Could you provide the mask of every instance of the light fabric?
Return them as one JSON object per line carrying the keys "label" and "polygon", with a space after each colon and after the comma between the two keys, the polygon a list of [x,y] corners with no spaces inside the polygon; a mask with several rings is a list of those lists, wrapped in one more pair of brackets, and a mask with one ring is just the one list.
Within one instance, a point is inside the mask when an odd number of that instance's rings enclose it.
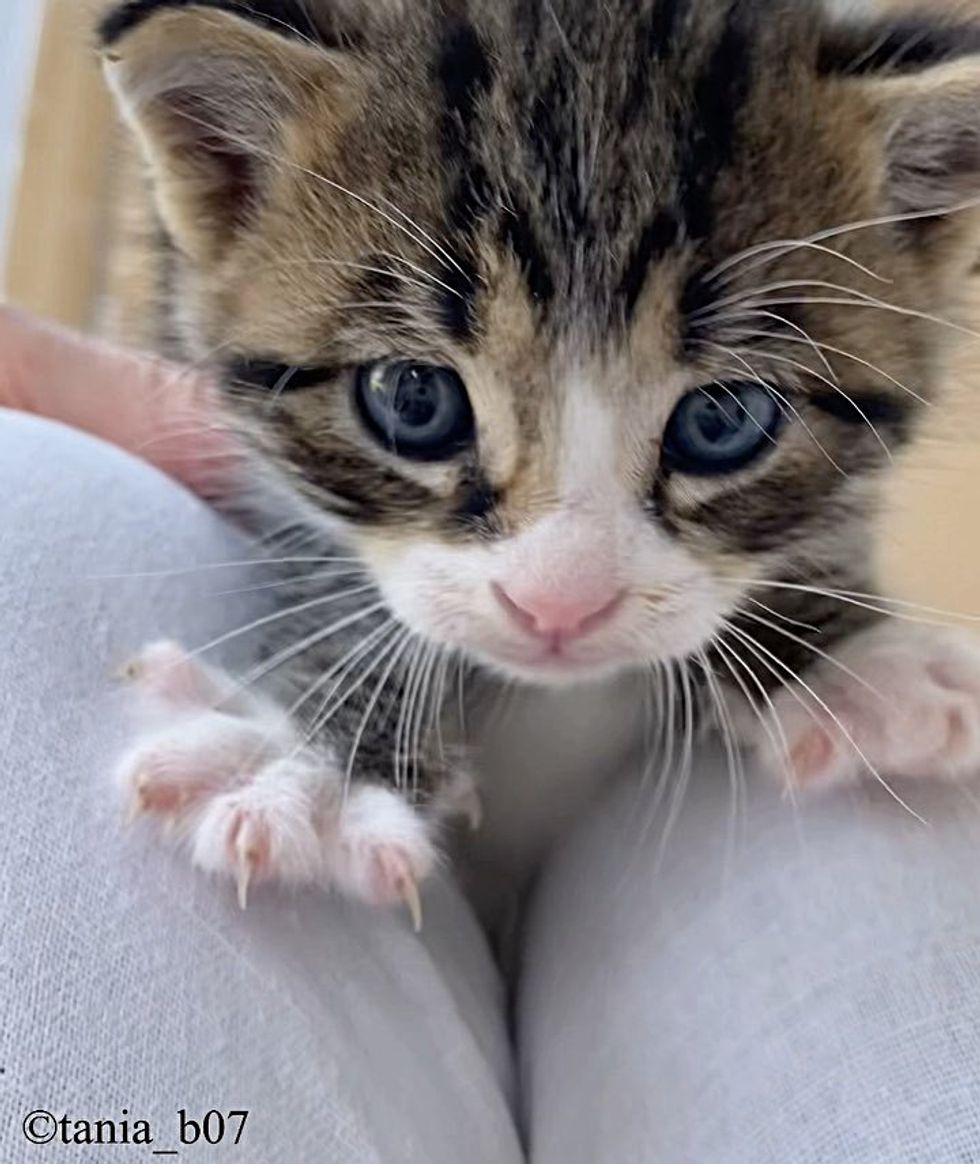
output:
{"label": "light fabric", "polygon": [[525,1092],[535,1164],[976,1164],[980,1159],[980,805],[971,789],[901,788],[923,825],[883,792],[855,793],[794,805],[757,779],[734,820],[724,759],[705,755],[669,839],[650,822],[643,788],[630,786],[576,835],[547,872],[529,928],[522,1010]]}
{"label": "light fabric", "polygon": [[[186,1148],[179,1158],[269,1164],[515,1164],[519,1160],[503,992],[470,911],[450,886],[429,893],[422,942],[401,918],[310,895],[287,897],[259,890],[244,916],[227,888],[209,884],[140,828],[125,836],[107,771],[126,733],[123,700],[108,674],[145,640],[176,631],[194,646],[241,624],[268,599],[239,568],[200,569],[255,554],[196,501],[143,465],[90,439],[40,421],[0,413],[0,815],[0,1161],[142,1159],[141,1149],[41,1148],[24,1142],[19,1123],[34,1108],[81,1118],[148,1118],[161,1148],[176,1148],[176,1112],[245,1109],[252,1113],[238,1148]],[[518,1010],[523,1111],[534,1164],[966,1164],[980,1159],[980,811],[967,793],[904,789],[927,828],[884,795],[845,796],[796,808],[756,781],[732,825],[728,782],[720,759],[702,756],[683,810],[666,843],[649,819],[648,789],[628,784],[582,826],[544,873],[528,923]]]}
{"label": "light fabric", "polygon": [[44,422],[0,413],[0,783],[0,1006],[0,1161],[91,1160],[96,1152],[144,1159],[145,1148],[34,1147],[21,1137],[20,1121],[35,1108],[81,1118],[147,1118],[158,1133],[157,1148],[177,1148],[177,1114],[247,1108],[251,1113],[239,1147],[185,1149],[180,1158],[270,1164],[513,1164],[521,1158],[509,1109],[510,1073],[500,988],[482,936],[461,899],[449,888],[428,894],[425,940],[416,939],[406,919],[309,894],[286,899],[258,889],[245,916],[228,888],[211,885],[139,828],[123,834],[122,808],[108,775],[126,730],[121,697],[109,674],[146,640],[179,632],[194,646],[244,622],[260,595],[227,593],[257,582],[240,569],[195,569],[205,564],[247,559],[257,552],[222,526],[204,507],[153,470],[100,443]]}

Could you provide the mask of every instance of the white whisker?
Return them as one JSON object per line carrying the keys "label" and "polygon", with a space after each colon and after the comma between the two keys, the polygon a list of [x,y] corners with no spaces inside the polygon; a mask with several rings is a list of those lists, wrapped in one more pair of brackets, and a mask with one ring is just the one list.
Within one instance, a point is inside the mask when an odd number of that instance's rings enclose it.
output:
{"label": "white whisker", "polygon": [[730,788],[730,811],[727,866],[731,861],[737,841],[739,813],[741,807],[745,780],[741,751],[725,699],[706,652],[702,648],[695,657],[704,674],[711,702],[715,711],[725,751]]}
{"label": "white whisker", "polygon": [[[796,369],[817,379],[845,399],[867,425],[884,451],[890,462],[894,460],[891,450],[871,420],[852,397],[836,382],[832,381],[803,363],[788,357],[767,351],[764,358],[775,361],[788,364]],[[717,346],[710,341],[706,341],[713,346]]]}
{"label": "white whisker", "polygon": [[416,700],[416,707],[410,745],[413,763],[412,795],[414,800],[418,797],[422,767],[423,732],[429,705],[431,683],[435,667],[439,659],[440,649],[436,643],[429,647],[423,669],[419,695]]}
{"label": "white whisker", "polygon": [[192,567],[128,573],[113,573],[88,575],[89,579],[106,580],[114,580],[183,577],[193,574],[230,568],[242,569],[257,566],[303,564],[328,565],[336,563],[359,563],[359,558],[319,557],[256,558],[247,560],[210,563]]}
{"label": "white whisker", "polygon": [[[378,658],[372,659],[361,675],[334,699],[344,681],[353,673],[354,669],[366,655],[398,633],[401,628],[394,620],[389,619],[365,637],[360,645],[344,657],[347,664],[318,708],[306,732],[307,743],[323,730],[332,718],[367,681],[374,670]],[[310,693],[306,693],[301,702],[305,702]],[[338,664],[328,675],[336,671]]]}
{"label": "white whisker", "polygon": [[251,586],[234,588],[211,592],[212,596],[219,597],[262,592],[290,586],[302,585],[306,586],[310,583],[357,577],[367,577],[363,567],[357,566],[346,569],[323,571],[315,571],[309,574],[305,574],[300,577],[293,576]]}
{"label": "white whisker", "polygon": [[276,611],[255,620],[244,626],[228,632],[187,653],[187,658],[195,658],[204,653],[225,644],[242,635],[264,627],[291,616],[326,605],[340,599],[362,593],[371,588],[369,585],[354,590],[315,598],[280,611]]}
{"label": "white whisker", "polygon": [[[775,752],[783,755],[787,778],[787,785],[794,797],[796,792],[791,779],[792,765],[789,744],[774,704],[764,684],[738,653],[733,645],[724,640],[723,633],[713,637],[712,643],[740,691],[760,724]],[[749,691],[744,680],[733,664],[733,660],[747,675],[754,685],[770,715],[771,724]]]}
{"label": "white whisker", "polygon": [[[807,342],[822,356],[822,352],[829,352],[859,364],[879,375],[926,407],[932,407],[933,402],[922,396],[877,365],[853,353],[826,343],[816,341],[808,336],[806,340],[784,336],[773,336],[767,331],[739,328],[739,337],[756,338],[768,337],[779,343],[798,343]],[[759,316],[782,318],[769,311],[750,311],[732,313],[728,318]]]}
{"label": "white whisker", "polygon": [[400,701],[395,733],[395,762],[396,786],[400,789],[407,787],[409,773],[408,762],[406,726],[413,697],[413,689],[425,650],[425,642],[420,638],[415,642],[413,651],[407,667]]}
{"label": "white whisker", "polygon": [[849,603],[879,614],[899,618],[906,617],[910,621],[919,621],[926,625],[948,625],[944,623],[934,623],[927,619],[919,620],[903,615],[904,609],[955,621],[980,622],[980,615],[951,611],[906,600],[848,590],[838,590],[811,585],[763,579],[737,578],[726,578],[726,582],[739,586],[786,590]]}
{"label": "white whisker", "polygon": [[867,756],[846,726],[827,704],[802,677],[748,633],[728,621],[726,626],[729,633],[734,634],[752,654],[776,677],[781,677],[766,660],[770,660],[789,677],[790,682],[782,681],[785,688],[803,707],[807,706],[797,691],[797,686],[803,689],[830,719],[875,779],[892,799],[923,825],[928,824],[898,793],[884,778]]}
{"label": "white whisker", "polygon": [[[748,371],[752,378],[770,393],[780,406],[785,417],[788,409],[833,468],[844,477],[849,476],[815,434],[805,418],[787,397],[771,383],[763,379],[747,360],[735,351],[712,341],[712,345],[718,348],[736,360]],[[738,368],[722,367],[721,371],[728,371],[738,375],[742,375]]]}
{"label": "white whisker", "polygon": [[[383,603],[378,602],[346,615],[325,628],[319,629],[295,643],[289,644],[255,667],[243,677],[240,687],[243,689],[257,683],[284,664],[292,660],[351,626],[380,612],[383,608]],[[365,586],[365,590],[374,588]]]}
{"label": "white whisker", "polygon": [[[774,445],[778,443],[776,439],[739,400],[738,397],[725,382],[715,379],[712,383],[729,396],[737,408],[742,410],[743,414],[752,422],[765,439]],[[701,392],[710,399],[715,399],[702,387]]]}
{"label": "white whisker", "polygon": [[769,619],[742,609],[739,613],[741,617],[747,618],[768,628],[797,644],[834,667],[853,681],[865,689],[880,701],[886,704],[891,702],[882,693],[863,677],[832,655]]}
{"label": "white whisker", "polygon": [[689,783],[692,767],[695,710],[690,676],[685,660],[678,661],[680,701],[682,724],[680,763],[676,773],[672,773],[674,784],[669,800],[666,819],[658,843],[658,850],[654,868],[659,871],[666,855],[668,844],[680,814]]}
{"label": "white whisker", "polygon": [[[867,229],[942,217],[980,208],[980,198],[975,197],[941,208],[880,216],[854,221],[823,229],[802,239],[782,239],[758,244],[722,262],[707,275],[705,279],[713,279],[744,260],[767,251],[787,246],[791,249],[801,244],[808,246],[825,242],[830,239]],[[868,268],[864,268],[866,274],[881,281],[887,281]],[[830,252],[845,259],[850,258],[836,251]]]}
{"label": "white whisker", "polygon": [[765,611],[771,616],[781,620],[788,624],[809,632],[817,633],[819,628],[811,624],[793,618],[769,606],[752,596],[747,596],[747,601]]}
{"label": "white whisker", "polygon": [[395,252],[378,251],[381,256],[403,264],[418,274],[429,283],[465,301],[465,296],[460,293],[458,289],[453,287],[436,276],[420,265]]}
{"label": "white whisker", "polygon": [[345,775],[345,784],[344,797],[346,798],[352,778],[358,752],[369,721],[394,670],[407,646],[411,643],[413,636],[411,630],[405,629],[400,635],[396,634],[379,657],[378,663],[382,662],[386,656],[389,656],[387,665],[383,671],[379,680],[366,705],[351,745]]}
{"label": "white whisker", "polygon": [[787,305],[836,305],[877,309],[894,313],[909,318],[916,318],[944,327],[974,340],[980,340],[980,333],[950,320],[924,312],[892,304],[866,296],[851,298],[822,296],[818,297],[779,298],[759,301],[756,305],[765,307]]}
{"label": "white whisker", "polygon": [[[893,280],[880,274],[847,254],[820,243],[804,239],[794,240],[786,239],[760,244],[721,264],[705,276],[705,282],[716,281],[727,272],[732,272],[738,267],[737,276],[766,264],[786,257],[800,250],[808,250],[823,254],[845,263],[877,282],[891,284]],[[736,274],[728,274],[728,279],[736,278]]]}
{"label": "white whisker", "polygon": [[212,122],[194,116],[183,110],[181,116],[192,123],[227,140],[231,144],[237,144],[248,154],[254,154],[302,173],[318,183],[335,190],[368,209],[405,235],[442,265],[454,268],[465,277],[466,272],[452,255],[417,223],[389,200],[379,195],[379,201],[391,211],[391,214],[369,199],[333,180],[296,162],[284,155],[262,148],[254,141],[237,138]]}

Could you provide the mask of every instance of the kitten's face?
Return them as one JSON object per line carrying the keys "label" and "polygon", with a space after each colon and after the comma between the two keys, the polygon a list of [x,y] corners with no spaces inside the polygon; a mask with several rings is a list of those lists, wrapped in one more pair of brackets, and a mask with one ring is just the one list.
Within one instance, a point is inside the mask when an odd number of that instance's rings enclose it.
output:
{"label": "kitten's face", "polygon": [[[947,207],[975,194],[980,170],[976,110],[980,71],[973,57],[941,63],[963,40],[827,28],[807,3],[647,0],[598,5],[582,0],[473,2],[469,7],[409,0],[367,21],[335,3],[313,4],[316,28],[285,4],[251,4],[249,21],[208,6],[127,5],[107,27],[113,81],[153,166],[162,219],[181,257],[175,269],[177,312],[197,356],[216,348],[235,381],[229,393],[256,442],[318,512],[352,539],[394,612],[413,630],[518,676],[558,682],[693,654],[705,647],[758,578],[862,570],[872,485],[931,394],[950,329],[917,313],[948,317],[958,312],[976,216],[965,213],[870,226],[848,225]],[[292,15],[302,36],[287,36],[278,22]]]}

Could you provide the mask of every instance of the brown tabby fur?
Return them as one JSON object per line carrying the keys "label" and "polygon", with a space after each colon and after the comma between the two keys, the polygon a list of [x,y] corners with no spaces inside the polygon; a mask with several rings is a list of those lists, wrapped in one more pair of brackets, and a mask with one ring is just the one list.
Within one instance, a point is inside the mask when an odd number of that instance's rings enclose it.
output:
{"label": "brown tabby fur", "polygon": [[[102,30],[109,70],[143,145],[156,202],[141,226],[159,296],[140,335],[226,373],[229,400],[250,439],[311,504],[341,516],[359,550],[376,560],[392,542],[421,537],[460,541],[504,537],[545,514],[557,495],[561,406],[570,368],[580,369],[624,418],[623,466],[635,486],[636,504],[722,576],[762,576],[868,590],[875,497],[889,455],[914,435],[925,402],[935,398],[959,325],[969,325],[967,298],[979,216],[970,210],[851,230],[813,246],[785,247],[711,274],[746,248],[895,214],[940,211],[980,192],[980,34],[923,16],[900,23],[830,21],[816,2],[794,0],[406,0],[402,3],[191,3],[142,0],[113,8]],[[419,465],[390,456],[363,431],[349,403],[353,368],[393,354],[454,366],[466,382],[479,423],[479,451],[443,466]],[[777,385],[791,417],[780,453],[730,477],[684,479],[661,471],[658,442],[678,393],[665,387],[683,375],[701,383],[758,377]],[[812,597],[780,599],[779,610],[814,627],[814,640],[829,644],[867,617]],[[320,386],[271,396],[237,373],[258,363],[310,370]],[[761,314],[738,317],[723,310],[729,297],[777,284]],[[806,659],[790,642],[753,632],[794,666]]]}

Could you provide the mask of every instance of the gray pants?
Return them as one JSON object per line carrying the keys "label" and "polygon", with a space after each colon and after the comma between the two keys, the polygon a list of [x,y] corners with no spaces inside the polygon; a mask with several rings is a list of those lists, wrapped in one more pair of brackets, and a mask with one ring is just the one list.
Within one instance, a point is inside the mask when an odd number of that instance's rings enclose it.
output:
{"label": "gray pants", "polygon": [[[193,645],[242,623],[256,604],[238,567],[199,568],[249,558],[255,552],[173,484],[115,450],[45,422],[0,413],[0,780],[3,788],[0,857],[0,1160],[152,1159],[151,1150],[179,1149],[181,1160],[298,1164],[509,1164],[525,1159],[516,1129],[523,1124],[533,1164],[807,1164],[980,1161],[980,813],[966,791],[908,790],[926,828],[885,798],[854,794],[796,807],[765,786],[753,787],[733,823],[724,766],[706,754],[667,846],[647,819],[644,787],[627,784],[564,847],[544,874],[526,936],[517,1021],[519,1088],[507,1039],[503,993],[479,929],[451,885],[431,892],[421,941],[402,918],[315,895],[259,892],[243,916],[226,887],[212,886],[139,828],[125,834],[107,773],[127,729],[109,671],[145,640],[178,632]],[[69,1147],[95,1120],[114,1120],[117,1139],[149,1123],[152,1146]],[[181,1110],[185,1142],[209,1111],[225,1115],[223,1147],[181,1144]]]}

